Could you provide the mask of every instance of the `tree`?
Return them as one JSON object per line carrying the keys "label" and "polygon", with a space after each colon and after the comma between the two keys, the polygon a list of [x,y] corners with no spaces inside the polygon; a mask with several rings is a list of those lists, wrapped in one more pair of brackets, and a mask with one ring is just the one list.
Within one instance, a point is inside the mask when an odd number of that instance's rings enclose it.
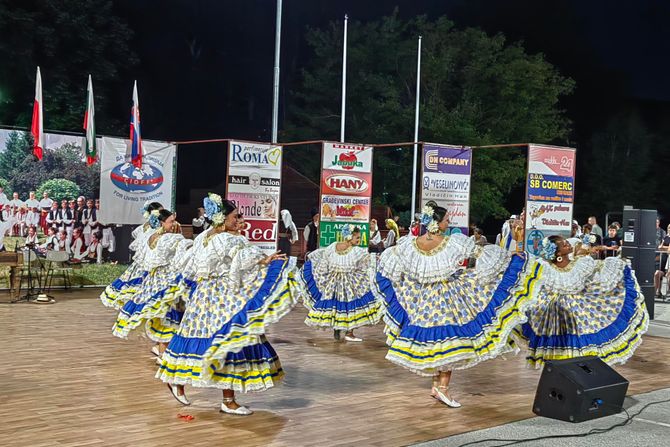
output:
{"label": "tree", "polygon": [[[651,155],[655,137],[644,124],[638,112],[633,109],[620,112],[612,117],[604,128],[594,133],[587,161],[583,166],[583,171],[579,177],[584,179],[585,187],[577,190],[578,215],[603,215],[609,211],[621,211],[624,205],[632,205],[637,208],[655,208],[660,205],[656,192],[661,190],[656,185],[658,176],[654,175],[654,165]],[[579,191],[588,191],[587,195]]]}
{"label": "tree", "polygon": [[70,200],[76,198],[80,195],[80,190],[79,186],[70,180],[60,178],[56,178],[45,181],[37,189],[37,194],[39,198],[46,190],[49,194],[50,198],[57,202],[64,200]]}
{"label": "tree", "polygon": [[[478,29],[455,29],[453,23],[443,17],[431,23],[422,16],[405,22],[395,14],[374,22],[349,24],[346,141],[378,143],[413,140],[416,63],[416,36],[423,35],[420,140],[468,145],[528,142],[547,143],[565,141],[571,124],[559,106],[560,98],[571,93],[575,83],[561,75],[541,54],[528,55],[520,44],[508,44],[502,34],[490,36]],[[296,98],[290,105],[286,136],[297,139],[339,139],[341,27],[333,22],[327,29],[308,29],[307,40],[314,53],[311,64],[303,71],[302,86],[291,95]],[[503,217],[508,213],[504,206],[505,197],[513,187],[520,184],[524,177],[525,156],[521,150],[475,150],[471,210],[473,219],[480,220],[488,216]],[[410,201],[412,151],[405,147],[401,150],[379,149],[375,156],[374,194],[395,208],[408,209]],[[297,157],[293,160],[297,167],[317,163],[311,156]]]}
{"label": "tree", "polygon": [[45,182],[57,176],[69,179],[77,185],[83,195],[87,197],[99,197],[99,182],[100,168],[98,164],[88,167],[82,160],[82,150],[80,146],[71,143],[67,143],[58,148],[45,150],[43,161],[38,161],[34,156],[29,156],[16,168],[10,182],[11,189],[25,195],[28,191],[34,191]]}
{"label": "tree", "polygon": [[30,125],[35,79],[36,65],[41,67],[43,81],[44,113],[44,125],[46,129],[81,131],[86,95],[86,80],[88,73],[92,74],[95,85],[96,117],[99,123],[98,132],[119,133],[126,128],[124,121],[109,114],[109,104],[114,98],[115,83],[120,80],[124,71],[132,68],[137,59],[129,44],[132,33],[125,21],[116,14],[112,0],[0,0],[0,67],[0,123],[26,127]]}
{"label": "tree", "polygon": [[9,133],[4,150],[0,147],[0,177],[11,180],[18,171],[21,166],[27,159],[32,158],[31,152],[32,142],[32,138],[29,133],[13,131]]}

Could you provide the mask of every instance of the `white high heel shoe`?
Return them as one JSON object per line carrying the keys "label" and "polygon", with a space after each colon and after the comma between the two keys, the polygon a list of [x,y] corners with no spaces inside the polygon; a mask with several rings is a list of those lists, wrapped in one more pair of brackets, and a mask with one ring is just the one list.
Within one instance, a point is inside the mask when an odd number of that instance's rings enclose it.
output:
{"label": "white high heel shoe", "polygon": [[220,411],[224,413],[236,415],[240,415],[244,416],[253,414],[253,411],[246,407],[240,406],[236,409],[227,408],[229,407],[225,404],[234,402],[234,399],[230,398],[224,398],[221,404],[221,409]]}
{"label": "white high heel shoe", "polygon": [[158,357],[162,356],[161,355],[160,351],[157,345],[154,345],[151,349],[151,353]]}
{"label": "white high heel shoe", "polygon": [[452,408],[458,408],[462,406],[459,402],[454,399],[449,398],[446,394],[448,387],[438,386],[433,388],[431,395],[436,399],[440,401],[446,405]]}
{"label": "white high heel shoe", "polygon": [[190,401],[186,398],[185,393],[181,395],[178,394],[178,391],[177,386],[172,387],[172,385],[168,383],[167,385],[170,390],[171,393],[175,399],[183,405],[187,406],[190,405]]}

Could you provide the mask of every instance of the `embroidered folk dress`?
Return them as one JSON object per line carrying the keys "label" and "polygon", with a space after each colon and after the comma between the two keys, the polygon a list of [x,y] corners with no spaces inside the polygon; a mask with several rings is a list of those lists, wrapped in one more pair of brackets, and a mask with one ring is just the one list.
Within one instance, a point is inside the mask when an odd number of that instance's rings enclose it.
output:
{"label": "embroidered folk dress", "polygon": [[530,308],[528,322],[522,326],[523,337],[528,344],[527,364],[531,367],[540,368],[547,360],[557,360],[585,356],[597,356],[610,365],[627,362],[641,341],[641,337],[648,327],[648,315],[640,288],[628,262],[617,257],[611,257],[601,261],[582,255],[562,269],[538,257],[534,261],[541,270],[538,286],[534,290],[534,305]]}
{"label": "embroidered folk dress", "polygon": [[357,247],[350,247],[342,253],[336,250],[337,242],[327,247],[310,252],[299,277],[302,287],[303,303],[309,312],[304,322],[310,326],[348,331],[366,325],[376,325],[383,315],[384,307],[383,296],[374,294],[374,281],[376,270],[376,255],[368,252],[367,248]]}
{"label": "embroidered folk dress", "polygon": [[162,363],[156,375],[162,381],[172,384],[229,389],[242,392],[262,391],[274,386],[284,374],[277,354],[265,337],[266,326],[277,321],[296,304],[289,289],[293,289],[295,261],[277,260],[264,267],[258,263],[266,256],[261,250],[250,244],[244,237],[227,233],[214,233],[210,230],[197,236],[192,247],[190,259],[184,269],[182,286],[189,294],[185,312],[179,328],[162,357]]}
{"label": "embroidered folk dress", "polygon": [[169,342],[179,325],[183,312],[179,302],[181,288],[177,286],[181,280],[180,268],[184,258],[188,256],[188,250],[194,242],[176,233],[167,233],[144,239],[142,260],[139,264],[140,269],[147,272],[145,278],[132,298],[124,304],[120,311],[113,329],[113,335],[125,339],[131,331],[146,323],[146,335],[155,342]]}
{"label": "embroidered folk dress", "polygon": [[[474,239],[461,234],[455,234],[444,238],[438,246],[429,251],[421,250],[415,237],[386,251],[381,255],[377,283],[379,290],[385,297],[388,306],[385,318],[388,350],[387,359],[420,375],[431,376],[441,371],[467,368],[512,350],[508,337],[515,327],[526,320],[525,310],[531,305],[529,291],[537,276],[527,272],[528,264],[523,257],[513,256],[507,251],[497,246],[476,247]],[[477,258],[475,268],[464,268],[463,261],[473,257]],[[518,278],[529,278],[525,282]]]}
{"label": "embroidered folk dress", "polygon": [[120,310],[129,299],[138,292],[143,280],[146,276],[147,272],[141,269],[145,246],[144,241],[150,237],[156,230],[151,228],[149,224],[145,223],[146,224],[136,227],[131,234],[134,239],[129,246],[129,249],[135,252],[131,263],[128,268],[101,293],[100,298],[104,306]]}

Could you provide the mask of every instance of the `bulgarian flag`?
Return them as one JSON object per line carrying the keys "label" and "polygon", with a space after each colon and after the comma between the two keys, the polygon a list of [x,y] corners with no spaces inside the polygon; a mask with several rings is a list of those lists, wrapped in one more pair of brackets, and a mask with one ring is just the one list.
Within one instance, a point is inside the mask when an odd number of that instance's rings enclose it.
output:
{"label": "bulgarian flag", "polygon": [[34,141],[33,154],[41,161],[43,157],[45,139],[43,129],[43,111],[42,88],[42,84],[40,70],[38,65],[36,76],[36,86],[31,127],[31,132]]}
{"label": "bulgarian flag", "polygon": [[137,168],[142,168],[143,158],[143,153],[140,126],[140,119],[139,104],[137,87],[137,83],[135,80],[133,92],[133,104],[131,109],[130,128],[131,156],[131,163]]}
{"label": "bulgarian flag", "polygon": [[85,132],[85,140],[84,155],[86,160],[87,166],[90,166],[96,162],[97,158],[96,136],[95,131],[95,116],[92,80],[91,76],[89,73],[87,91],[87,106],[84,119],[83,128]]}

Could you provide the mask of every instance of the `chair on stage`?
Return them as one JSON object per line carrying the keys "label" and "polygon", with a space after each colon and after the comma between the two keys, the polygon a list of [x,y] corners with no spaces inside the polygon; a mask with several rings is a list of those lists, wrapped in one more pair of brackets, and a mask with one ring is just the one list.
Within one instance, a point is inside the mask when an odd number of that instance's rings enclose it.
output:
{"label": "chair on stage", "polygon": [[49,293],[52,287],[53,279],[55,275],[62,275],[64,286],[66,290],[72,287],[71,277],[73,274],[73,268],[68,264],[69,256],[67,252],[63,251],[54,251],[50,250],[46,252],[46,277],[45,282],[46,292]]}

